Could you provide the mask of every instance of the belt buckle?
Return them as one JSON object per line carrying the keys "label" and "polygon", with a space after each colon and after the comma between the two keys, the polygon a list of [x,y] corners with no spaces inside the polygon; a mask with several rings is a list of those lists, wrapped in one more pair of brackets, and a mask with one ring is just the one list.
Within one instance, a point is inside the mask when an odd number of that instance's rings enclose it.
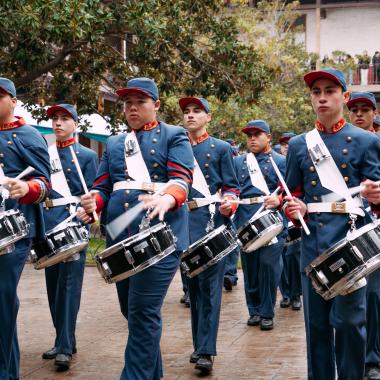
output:
{"label": "belt buckle", "polygon": [[45,207],[48,208],[52,208],[53,206],[53,200],[51,199],[46,199],[44,203],[45,203]]}
{"label": "belt buckle", "polygon": [[150,182],[142,182],[142,190],[150,192],[153,192],[154,190],[154,183]]}
{"label": "belt buckle", "polygon": [[346,203],[344,202],[332,202],[331,207],[331,212],[334,213],[346,213]]}

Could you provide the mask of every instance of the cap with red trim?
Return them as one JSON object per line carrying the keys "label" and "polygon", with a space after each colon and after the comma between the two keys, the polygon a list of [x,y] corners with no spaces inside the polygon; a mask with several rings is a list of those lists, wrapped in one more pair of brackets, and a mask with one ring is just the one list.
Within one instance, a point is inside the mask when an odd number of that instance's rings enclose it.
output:
{"label": "cap with red trim", "polygon": [[350,109],[353,105],[359,102],[361,102],[365,103],[369,105],[374,109],[378,108],[377,107],[376,103],[376,99],[373,93],[369,92],[352,92],[350,99],[347,103],[347,107]]}
{"label": "cap with red trim", "polygon": [[296,134],[292,132],[286,132],[282,134],[279,139],[279,143],[282,143],[287,142],[292,138],[296,136]]}
{"label": "cap with red trim", "polygon": [[246,134],[247,134],[252,131],[258,130],[263,132],[267,134],[269,134],[271,133],[269,125],[263,120],[252,120],[248,122],[246,127],[242,129],[242,132]]}
{"label": "cap with red trim", "polygon": [[78,120],[78,115],[76,109],[73,105],[69,104],[61,104],[53,106],[52,106],[48,108],[46,112],[47,112],[48,117],[51,118],[53,117],[55,113],[59,111],[64,112],[68,114],[77,122]]}
{"label": "cap with red trim", "polygon": [[179,104],[182,111],[184,111],[187,106],[192,103],[197,105],[203,109],[206,113],[209,113],[210,111],[209,103],[208,102],[205,98],[191,97],[184,97],[179,100]]}
{"label": "cap with red trim", "polygon": [[127,82],[127,87],[116,90],[116,93],[119,97],[124,98],[131,93],[139,93],[151,98],[155,101],[159,100],[159,95],[157,86],[153,80],[149,78],[133,78]]}
{"label": "cap with red trim", "polygon": [[0,90],[1,90],[6,93],[13,97],[16,97],[16,89],[14,84],[13,81],[3,77],[0,77]]}
{"label": "cap with red trim", "polygon": [[304,80],[309,87],[310,88],[311,88],[314,82],[319,79],[327,79],[331,80],[336,83],[342,87],[343,91],[347,91],[347,87],[344,75],[342,71],[332,68],[324,68],[324,69],[317,71],[313,71],[308,73],[304,75]]}

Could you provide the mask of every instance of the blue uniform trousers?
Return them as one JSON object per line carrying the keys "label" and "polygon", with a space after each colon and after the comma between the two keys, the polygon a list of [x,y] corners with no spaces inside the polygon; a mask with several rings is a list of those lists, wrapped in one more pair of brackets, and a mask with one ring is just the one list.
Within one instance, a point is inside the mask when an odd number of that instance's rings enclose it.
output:
{"label": "blue uniform trousers", "polygon": [[237,271],[237,265],[239,257],[240,250],[241,249],[237,248],[227,255],[226,260],[225,268],[225,272],[224,276],[229,278],[232,284],[236,285],[238,280]]}
{"label": "blue uniform trousers", "polygon": [[16,320],[19,307],[19,301],[17,295],[17,288],[31,245],[31,239],[27,238],[19,241],[15,244],[15,250],[11,253],[0,256],[0,313],[1,317],[0,330],[0,380],[8,380],[14,378],[13,376],[18,376],[20,353],[19,352],[16,325]]}
{"label": "blue uniform trousers", "polygon": [[84,249],[80,254],[79,260],[64,262],[59,263],[45,269],[45,276],[49,305],[51,316],[56,332],[55,345],[58,353],[71,354],[76,346],[75,332],[77,316],[79,311],[84,272],[86,253]]}
{"label": "blue uniform trousers", "polygon": [[180,270],[181,275],[182,287],[184,293],[186,294],[188,291],[188,277],[184,274],[182,270]]}
{"label": "blue uniform trousers", "polygon": [[336,368],[339,380],[356,380],[363,379],[364,375],[365,352],[366,348],[366,287],[362,288],[346,296],[338,296],[331,300],[326,301],[315,292],[308,277],[302,273],[302,286],[307,345],[308,349],[308,380],[334,380]]}
{"label": "blue uniform trousers", "polygon": [[169,286],[177,270],[179,263],[180,252],[176,251],[152,266],[129,278],[116,283],[121,312],[128,321],[129,332],[127,345],[125,351],[125,364],[121,374],[120,380],[158,380],[163,377],[162,365],[160,349],[160,342],[162,327],[161,308]]}
{"label": "blue uniform trousers", "polygon": [[286,259],[286,252],[287,248],[285,244],[282,254],[283,266],[283,270],[282,270],[279,284],[279,288],[283,298],[290,298],[290,292],[289,275],[289,271],[288,262]]}
{"label": "blue uniform trousers", "polygon": [[279,283],[283,265],[282,260],[282,254],[284,243],[284,239],[278,236],[278,242],[269,246],[263,247],[251,253],[242,253],[241,257],[244,276],[244,281],[246,301],[250,316],[257,315],[266,318],[274,318],[274,309],[276,301],[276,294]]}
{"label": "blue uniform trousers", "polygon": [[302,294],[301,274],[300,259],[300,242],[295,242],[287,246],[285,257],[285,260],[288,272],[289,296],[291,299]]}
{"label": "blue uniform trousers", "polygon": [[380,270],[377,270],[369,275],[367,278],[367,342],[366,359],[366,363],[380,363],[380,294]]}
{"label": "blue uniform trousers", "polygon": [[218,330],[222,296],[223,280],[225,269],[225,258],[208,268],[188,281],[191,310],[191,315],[192,331],[194,351],[202,355],[209,355],[216,356],[216,343]]}

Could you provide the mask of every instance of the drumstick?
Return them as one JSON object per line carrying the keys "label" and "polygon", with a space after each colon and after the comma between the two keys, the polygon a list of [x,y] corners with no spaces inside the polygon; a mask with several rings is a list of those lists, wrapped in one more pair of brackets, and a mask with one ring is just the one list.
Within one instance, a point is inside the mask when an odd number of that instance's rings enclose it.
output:
{"label": "drumstick", "polygon": [[[72,147],[73,146],[69,146],[70,151],[73,159],[74,164],[77,170],[80,180],[82,186],[84,190],[85,194],[87,194],[89,193],[87,185],[83,176],[82,170],[81,169],[76,155]],[[98,221],[98,216],[96,212],[94,210],[92,214],[95,221]]]}
{"label": "drumstick", "polygon": [[[14,178],[14,179],[18,180],[24,177],[34,171],[35,171],[35,168],[30,166],[29,166],[26,168]],[[8,181],[9,177],[5,177],[1,180],[0,185],[2,185],[7,179]]]}
{"label": "drumstick", "polygon": [[[112,240],[115,240],[133,221],[140,213],[144,208],[144,202],[139,202],[136,206],[125,212],[106,225],[106,229],[108,233]],[[158,195],[170,185],[174,182],[169,180],[166,184],[153,193],[154,197]]]}
{"label": "drumstick", "polygon": [[61,222],[55,227],[54,226],[54,230],[57,229],[59,229],[65,225],[71,220],[76,217],[76,214],[73,214],[71,215],[67,218]]}
{"label": "drumstick", "polygon": [[[269,155],[270,160],[279,180],[283,187],[287,195],[287,196],[292,197],[292,196],[286,183],[277,165],[274,161],[271,155]],[[307,226],[299,210],[297,212],[298,219],[299,219],[304,230],[307,235],[310,235],[310,231]]]}

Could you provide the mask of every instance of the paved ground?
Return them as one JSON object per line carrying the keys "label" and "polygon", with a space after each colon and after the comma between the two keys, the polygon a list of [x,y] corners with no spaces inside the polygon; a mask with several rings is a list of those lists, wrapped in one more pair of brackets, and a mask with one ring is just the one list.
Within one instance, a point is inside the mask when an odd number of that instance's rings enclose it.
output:
{"label": "paved ground", "polygon": [[[71,369],[64,373],[56,373],[53,362],[41,359],[41,353],[52,346],[54,336],[48,308],[43,271],[37,271],[28,263],[23,274],[19,289],[21,305],[18,322],[22,361],[21,366],[21,379],[45,380],[57,379],[90,380],[119,380],[127,334],[127,325],[119,311],[114,285],[108,285],[103,281],[95,268],[86,267],[81,309],[77,326],[77,342],[78,352],[74,357]],[[230,293],[224,292],[218,343],[219,354],[215,361],[213,374],[206,379],[235,380],[245,379],[264,380],[289,380],[306,378],[306,359],[302,313],[278,308],[275,329],[269,332],[262,332],[259,328],[246,326],[247,313],[244,301],[242,281],[242,273],[238,273],[240,280],[238,286]],[[180,278],[177,274],[170,288],[163,310],[164,326],[162,344],[165,380],[186,380],[199,378],[198,373],[188,361],[189,356],[192,351],[189,310],[178,303],[181,293]]]}

